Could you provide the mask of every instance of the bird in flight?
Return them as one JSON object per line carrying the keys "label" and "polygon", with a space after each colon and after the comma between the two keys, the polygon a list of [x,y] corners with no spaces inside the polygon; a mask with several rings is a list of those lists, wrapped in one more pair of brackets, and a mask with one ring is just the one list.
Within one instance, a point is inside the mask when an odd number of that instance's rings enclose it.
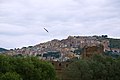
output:
{"label": "bird in flight", "polygon": [[49,33],[49,32],[45,27],[44,29],[45,31]]}

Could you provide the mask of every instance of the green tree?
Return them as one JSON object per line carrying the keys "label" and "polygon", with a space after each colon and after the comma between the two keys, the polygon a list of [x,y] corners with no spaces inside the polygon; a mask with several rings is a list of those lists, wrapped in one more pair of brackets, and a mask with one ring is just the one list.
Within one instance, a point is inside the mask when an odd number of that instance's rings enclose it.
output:
{"label": "green tree", "polygon": [[91,80],[92,76],[92,72],[89,67],[89,62],[86,60],[81,60],[74,62],[65,70],[64,75],[67,75],[63,78],[67,78],[65,79],[69,78],[71,80]]}
{"label": "green tree", "polygon": [[11,57],[4,55],[0,55],[0,71],[1,73],[5,73],[13,70],[14,68],[12,67],[14,66],[10,64]]}
{"label": "green tree", "polygon": [[111,57],[99,55],[94,55],[93,57],[85,59],[81,59],[75,62],[74,62],[71,64],[70,65],[65,71],[64,74],[68,76],[65,76],[66,79],[66,77],[69,78],[70,76],[71,80],[75,79],[73,80],[120,80],[120,58],[115,59]]}
{"label": "green tree", "polygon": [[0,77],[0,80],[22,80],[22,79],[19,74],[18,74],[14,72],[12,73],[13,72],[8,72],[4,74]]}
{"label": "green tree", "polygon": [[[54,66],[53,68],[52,64],[48,63],[49,62],[39,60],[37,57],[13,57],[5,55],[0,55],[0,76],[1,80],[3,79],[4,80],[20,80],[20,79],[25,80],[55,80],[56,75],[55,73]],[[19,79],[17,76],[19,75],[21,78]],[[8,78],[6,77],[7,75],[8,77]],[[15,76],[15,79],[14,78]],[[11,79],[8,79],[9,78]]]}
{"label": "green tree", "polygon": [[24,80],[35,80],[33,79],[38,80],[54,80],[56,75],[55,76],[55,71],[53,67],[50,63],[43,61],[42,61],[35,57],[28,57],[24,58],[22,57],[20,58],[16,58],[15,63],[14,61],[15,67],[15,71],[21,75],[23,79]]}

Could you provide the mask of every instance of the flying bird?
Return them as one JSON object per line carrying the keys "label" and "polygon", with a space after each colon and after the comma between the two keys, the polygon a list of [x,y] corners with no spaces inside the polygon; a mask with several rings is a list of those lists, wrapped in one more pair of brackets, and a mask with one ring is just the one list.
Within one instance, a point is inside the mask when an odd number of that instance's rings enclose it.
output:
{"label": "flying bird", "polygon": [[45,27],[44,29],[45,31],[49,33],[49,32]]}

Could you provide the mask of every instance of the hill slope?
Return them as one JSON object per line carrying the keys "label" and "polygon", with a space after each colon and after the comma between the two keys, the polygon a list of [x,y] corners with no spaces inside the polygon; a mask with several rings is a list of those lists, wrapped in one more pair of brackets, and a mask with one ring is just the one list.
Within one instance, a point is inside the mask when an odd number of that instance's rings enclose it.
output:
{"label": "hill slope", "polygon": [[0,49],[0,53],[2,52],[9,51],[7,49],[1,48]]}

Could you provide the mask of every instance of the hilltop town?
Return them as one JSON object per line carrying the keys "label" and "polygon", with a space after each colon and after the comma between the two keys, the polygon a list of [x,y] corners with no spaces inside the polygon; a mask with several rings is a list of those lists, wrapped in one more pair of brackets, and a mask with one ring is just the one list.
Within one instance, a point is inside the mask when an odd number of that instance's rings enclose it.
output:
{"label": "hilltop town", "polygon": [[102,54],[103,52],[110,51],[116,52],[120,53],[120,48],[111,48],[110,46],[110,42],[108,38],[107,40],[107,36],[103,36],[105,35],[101,36],[70,36],[66,39],[58,40],[59,39],[54,39],[54,40],[43,43],[38,44],[34,46],[24,47],[20,49],[18,48],[13,50],[13,49],[10,50],[6,52],[6,54],[14,56],[37,56],[41,59],[45,60],[58,61],[66,61],[70,59],[77,58],[77,59],[89,56],[93,54]]}

